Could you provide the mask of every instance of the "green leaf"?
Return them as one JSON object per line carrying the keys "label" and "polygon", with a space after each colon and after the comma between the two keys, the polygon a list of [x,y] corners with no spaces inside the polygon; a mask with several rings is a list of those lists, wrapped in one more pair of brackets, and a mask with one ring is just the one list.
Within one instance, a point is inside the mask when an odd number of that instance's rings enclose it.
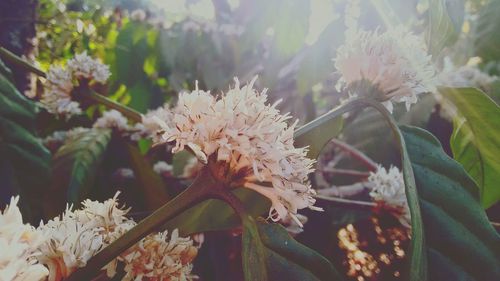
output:
{"label": "green leaf", "polygon": [[443,47],[449,46],[457,40],[461,30],[464,18],[465,10],[465,5],[463,0],[429,0],[429,7],[428,16],[429,21],[428,42],[430,53],[437,56],[443,49]]}
{"label": "green leaf", "polygon": [[498,156],[500,152],[500,107],[489,97],[484,93],[477,89],[473,88],[441,88],[439,92],[455,105],[458,111],[458,117],[454,121],[454,131],[450,141],[453,154],[455,159],[463,165],[466,170],[476,182],[480,189],[481,203],[485,209],[497,203],[500,199],[500,188],[497,187],[500,180],[500,161],[498,161]]}
{"label": "green leaf", "polygon": [[320,154],[325,145],[332,139],[339,135],[342,129],[343,125],[343,117],[336,117],[320,125],[315,123],[311,123],[307,124],[299,129],[296,134],[294,143],[296,147],[303,147],[308,146],[309,148],[308,154],[307,156],[312,159],[316,159]]}
{"label": "green leaf", "polygon": [[344,280],[342,276],[328,260],[315,251],[299,243],[293,239],[281,225],[277,224],[269,224],[262,220],[256,221],[250,216],[243,219],[243,236],[242,240],[243,254],[243,264],[245,280],[332,280]]}
{"label": "green leaf", "polygon": [[78,205],[82,201],[87,198],[91,193],[95,180],[100,168],[99,166],[102,160],[108,144],[111,138],[111,130],[91,129],[89,131],[76,134],[68,139],[64,145],[58,150],[53,159],[53,173],[52,177],[53,181],[50,188],[52,194],[49,198],[46,210],[47,213],[52,216],[58,215],[64,208],[66,202]]}
{"label": "green leaf", "polygon": [[133,170],[146,199],[147,206],[151,212],[157,209],[167,202],[170,198],[162,178],[154,171],[151,165],[144,157],[136,146],[130,144],[126,144],[130,160],[131,166]]}
{"label": "green leaf", "polygon": [[50,175],[50,154],[37,137],[35,132],[36,116],[36,107],[34,103],[23,96],[15,87],[11,81],[11,72],[0,60],[0,153],[3,164],[0,172],[3,176],[0,185],[6,195],[22,194],[20,205],[25,221],[38,222],[41,218],[41,203],[40,199],[46,192],[45,188],[48,184]]}
{"label": "green leaf", "polygon": [[[237,227],[241,224],[239,217],[234,213],[233,209],[223,202],[219,200],[211,199],[196,205],[170,221],[166,225],[166,229],[178,228],[182,235],[188,235],[201,232],[221,230]],[[270,205],[267,198],[252,190],[245,188],[238,188],[232,192],[243,202],[248,213],[257,216],[261,215],[269,211]]]}
{"label": "green leaf", "polygon": [[[419,195],[427,246],[433,249],[446,258],[462,271],[479,280],[497,280],[500,276],[500,264],[498,258],[500,251],[500,236],[490,224],[486,215],[476,199],[477,188],[474,188],[475,183],[468,175],[461,165],[446,155],[437,139],[426,131],[418,128],[403,126],[401,129],[405,138],[408,152],[412,163]],[[449,266],[447,270],[453,270],[454,266]],[[429,276],[430,280],[434,280],[434,276]]]}
{"label": "green leaf", "polygon": [[290,56],[297,52],[303,45],[308,32],[309,24],[309,0],[287,0],[282,3],[276,11],[277,15],[275,15],[276,22],[274,27],[275,35],[275,44],[280,53],[285,56]]}
{"label": "green leaf", "polygon": [[500,17],[497,16],[500,14],[500,1],[489,1],[489,3],[481,7],[477,20],[477,24],[475,30],[473,30],[474,39],[475,55],[481,57],[485,62],[492,61],[500,60],[500,37],[497,35],[500,28]]}
{"label": "green leaf", "polygon": [[265,281],[270,280],[267,273],[267,269],[266,265],[267,261],[266,252],[265,248],[261,240],[256,223],[253,217],[249,216],[242,221],[243,226],[242,245],[242,261],[244,276],[246,281],[260,280]]}
{"label": "green leaf", "polygon": [[447,281],[451,280],[460,281],[472,281],[476,280],[469,275],[461,268],[455,264],[450,260],[437,251],[433,249],[428,249],[429,265],[429,276],[431,276],[433,281]]}

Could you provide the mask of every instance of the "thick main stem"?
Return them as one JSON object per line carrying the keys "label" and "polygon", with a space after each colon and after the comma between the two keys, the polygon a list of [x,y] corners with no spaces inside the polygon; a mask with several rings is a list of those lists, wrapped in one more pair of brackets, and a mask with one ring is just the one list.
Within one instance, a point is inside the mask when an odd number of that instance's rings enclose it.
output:
{"label": "thick main stem", "polygon": [[158,229],[168,221],[198,203],[211,197],[212,190],[216,183],[207,170],[203,170],[190,187],[143,220],[121,237],[102,250],[96,255],[90,259],[85,267],[79,269],[65,280],[72,281],[89,280],[98,275],[102,268],[114,259],[120,254],[149,234]]}

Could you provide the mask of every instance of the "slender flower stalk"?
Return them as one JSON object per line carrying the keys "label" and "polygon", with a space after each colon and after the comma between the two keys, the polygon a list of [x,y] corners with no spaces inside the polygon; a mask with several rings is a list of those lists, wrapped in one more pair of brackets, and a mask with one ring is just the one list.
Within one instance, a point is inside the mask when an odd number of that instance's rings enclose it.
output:
{"label": "slender flower stalk", "polygon": [[316,198],[319,199],[326,201],[334,202],[339,203],[349,204],[362,206],[369,207],[375,207],[376,205],[376,203],[364,201],[354,200],[336,197],[327,196],[321,195],[315,195]]}
{"label": "slender flower stalk", "polygon": [[375,171],[377,168],[377,164],[371,159],[363,153],[354,147],[348,144],[336,139],[332,139],[331,142],[333,144],[358,160],[363,164],[371,171]]}

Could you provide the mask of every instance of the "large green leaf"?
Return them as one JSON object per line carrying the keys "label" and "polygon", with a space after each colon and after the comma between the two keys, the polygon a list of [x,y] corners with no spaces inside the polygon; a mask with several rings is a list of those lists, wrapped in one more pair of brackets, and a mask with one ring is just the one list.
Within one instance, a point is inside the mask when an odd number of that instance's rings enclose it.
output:
{"label": "large green leaf", "polygon": [[498,158],[500,151],[500,108],[489,96],[477,89],[473,88],[443,88],[439,90],[445,97],[455,105],[458,111],[458,115],[454,122],[454,131],[450,141],[454,157],[459,162],[464,166],[465,170],[469,173],[479,186],[481,198],[481,204],[486,208],[490,207],[500,200],[500,189],[497,184],[500,182],[500,162]]}
{"label": "large green leaf", "polygon": [[277,224],[269,224],[262,220],[256,221],[251,217],[243,218],[243,232],[242,245],[243,251],[242,255],[245,280],[295,280],[299,281],[312,280],[325,280],[332,281],[344,279],[328,260],[315,251],[299,243],[293,239],[281,225]]}
{"label": "large green leaf", "polygon": [[89,131],[74,133],[74,135],[68,138],[67,142],[58,150],[53,159],[53,167],[51,191],[48,197],[46,209],[47,215],[54,216],[59,214],[67,202],[74,204],[78,204],[89,196],[92,190],[97,175],[100,168],[99,166],[103,158],[104,153],[111,138],[111,130],[91,129]]}
{"label": "large green leaf", "polygon": [[0,185],[1,193],[9,196],[15,194],[22,194],[20,203],[24,219],[36,221],[40,220],[41,210],[40,198],[46,192],[45,189],[48,184],[50,173],[50,154],[37,137],[35,131],[35,118],[37,110],[35,104],[24,97],[15,87],[10,79],[12,75],[9,69],[0,60],[0,153],[2,160],[2,168],[0,168],[5,170],[0,172],[3,176]]}
{"label": "large green leaf", "polygon": [[[479,280],[498,280],[500,276],[500,264],[499,260],[500,246],[500,236],[490,224],[486,215],[477,200],[477,189],[474,182],[465,171],[461,165],[446,155],[437,139],[425,130],[403,126],[401,129],[404,135],[408,152],[411,159],[420,200],[427,247],[436,251],[447,260],[450,265],[446,270],[454,270],[454,274],[467,278],[459,272],[464,272]],[[434,276],[429,276],[430,280],[434,280]],[[436,269],[429,272],[436,272]]]}
{"label": "large green leaf", "polygon": [[461,30],[464,18],[464,13],[465,5],[464,0],[429,0],[429,8],[428,15],[429,21],[428,44],[431,54],[436,55],[440,53],[443,49],[443,47],[448,46],[457,40]]}

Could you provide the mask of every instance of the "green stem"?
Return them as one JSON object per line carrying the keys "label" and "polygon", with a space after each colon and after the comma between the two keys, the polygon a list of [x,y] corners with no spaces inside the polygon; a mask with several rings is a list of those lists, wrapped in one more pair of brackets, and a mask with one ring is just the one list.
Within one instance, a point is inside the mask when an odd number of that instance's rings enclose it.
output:
{"label": "green stem", "polygon": [[337,107],[315,119],[297,129],[294,134],[294,139],[295,139],[305,134],[319,126],[329,122],[345,113],[357,108],[361,105],[365,104],[365,99],[359,98],[360,99],[355,99]]}
{"label": "green stem", "polygon": [[389,125],[396,139],[401,156],[402,169],[405,186],[405,190],[410,211],[411,216],[412,234],[412,241],[410,249],[410,255],[411,257],[409,271],[410,276],[409,280],[414,281],[423,281],[427,280],[427,258],[424,246],[424,233],[418,197],[414,175],[412,167],[403,136],[398,126],[391,113],[379,102],[372,100],[364,100],[363,103],[378,110]]}
{"label": "green stem", "polygon": [[133,121],[138,123],[142,121],[142,117],[140,113],[124,105],[114,101],[110,99],[91,90],[90,90],[86,93],[86,97],[109,108],[114,109],[120,112],[125,116],[132,120]]}
{"label": "green stem", "polygon": [[2,47],[0,47],[0,57],[1,57],[15,65],[21,68],[33,73],[42,77],[46,77],[46,76],[45,72],[39,69],[21,58],[8,50]]}
{"label": "green stem", "polygon": [[102,268],[114,259],[120,254],[149,234],[160,229],[166,222],[198,203],[203,201],[209,198],[213,198],[213,189],[217,184],[207,170],[203,170],[190,187],[173,199],[161,207],[152,214],[144,219],[129,231],[108,246],[102,250],[88,261],[86,266],[77,270],[65,280],[70,281],[89,280],[98,275]]}

